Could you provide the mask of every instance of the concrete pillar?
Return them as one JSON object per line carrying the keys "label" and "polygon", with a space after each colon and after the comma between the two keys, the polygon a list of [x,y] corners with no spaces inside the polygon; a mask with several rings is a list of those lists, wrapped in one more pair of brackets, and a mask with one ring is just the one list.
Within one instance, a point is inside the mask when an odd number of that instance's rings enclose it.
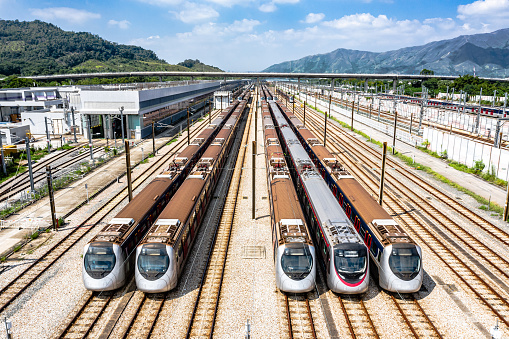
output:
{"label": "concrete pillar", "polygon": [[397,92],[396,91],[398,81],[397,79],[393,79],[393,93]]}
{"label": "concrete pillar", "polygon": [[364,92],[367,93],[368,91],[368,79],[365,79],[364,88]]}

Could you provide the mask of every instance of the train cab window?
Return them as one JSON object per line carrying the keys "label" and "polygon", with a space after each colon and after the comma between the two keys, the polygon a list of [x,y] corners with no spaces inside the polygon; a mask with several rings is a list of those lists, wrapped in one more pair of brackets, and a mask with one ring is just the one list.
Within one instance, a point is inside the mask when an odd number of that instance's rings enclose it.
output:
{"label": "train cab window", "polygon": [[112,271],[115,266],[116,261],[116,257],[114,252],[112,243],[104,242],[96,242],[90,244],[86,254],[84,258],[84,266],[85,270],[89,276],[95,279],[100,279],[105,277]]}
{"label": "train cab window", "polygon": [[301,280],[308,276],[311,271],[313,263],[313,260],[308,244],[302,243],[295,243],[291,244],[287,244],[281,257],[281,266],[285,274],[289,277],[294,280]]}
{"label": "train cab window", "polygon": [[169,266],[170,260],[166,250],[166,246],[163,244],[153,244],[149,243],[143,245],[140,252],[137,263],[140,274],[146,279],[150,281],[156,280],[163,276],[166,272]]}
{"label": "train cab window", "polygon": [[421,259],[417,250],[414,244],[394,244],[389,259],[389,266],[392,272],[399,278],[403,280],[407,281],[411,280],[417,276],[420,270],[421,264]]}
{"label": "train cab window", "polygon": [[366,247],[357,243],[351,243],[347,244],[339,244],[334,247],[334,262],[337,273],[344,279],[348,281],[353,281],[361,277],[365,272],[367,268],[367,254]]}

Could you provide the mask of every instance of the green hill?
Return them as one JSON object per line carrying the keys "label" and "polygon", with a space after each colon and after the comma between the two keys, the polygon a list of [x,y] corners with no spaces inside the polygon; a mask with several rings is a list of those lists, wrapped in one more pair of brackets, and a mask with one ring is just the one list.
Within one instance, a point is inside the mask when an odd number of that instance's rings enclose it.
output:
{"label": "green hill", "polygon": [[37,20],[32,22],[0,20],[0,74],[7,76],[14,75],[20,75],[24,76],[35,75],[73,73],[156,71],[221,71],[217,68],[205,65],[194,59],[193,67],[186,67],[182,65],[171,65],[158,58],[154,52],[137,46],[123,45],[110,42],[90,33],[65,31],[54,25]]}

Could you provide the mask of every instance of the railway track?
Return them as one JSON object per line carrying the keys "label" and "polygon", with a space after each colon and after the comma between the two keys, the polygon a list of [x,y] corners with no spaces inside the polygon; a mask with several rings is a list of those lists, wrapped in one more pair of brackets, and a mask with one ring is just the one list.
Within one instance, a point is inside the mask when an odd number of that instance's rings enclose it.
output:
{"label": "railway track", "polygon": [[58,338],[84,338],[88,336],[112,299],[114,292],[108,292],[102,293],[96,292],[88,292],[89,294],[88,298],[79,310],[75,318],[66,327],[60,334]]}
{"label": "railway track", "polygon": [[[492,145],[494,141],[493,138],[478,134],[474,134],[464,129],[465,125],[460,122],[450,121],[452,122],[447,121],[447,125],[439,122],[434,122],[422,119],[422,125],[438,129],[445,132],[449,132],[454,131],[454,133],[470,139],[482,142],[488,145]],[[394,114],[389,112],[380,110],[380,115],[378,109],[368,106],[360,105],[358,109],[356,103],[353,110],[358,111],[367,116],[378,116],[378,119],[392,124],[394,120]],[[412,125],[412,131],[418,131],[419,125],[419,120],[417,116],[412,119],[406,116],[398,115],[398,124],[400,129],[409,130]],[[349,111],[351,110],[352,103],[346,99],[342,100],[333,97],[332,102],[337,105],[340,106]],[[328,97],[323,96],[319,96],[319,100],[326,103],[326,107],[328,104]],[[501,148],[506,148],[509,146],[509,142],[502,140],[501,143]],[[436,108],[440,111],[439,107],[431,106],[427,106],[425,107]],[[457,112],[449,110],[451,114],[455,114]],[[310,104],[314,102],[312,101],[307,103]],[[473,113],[464,113],[467,114],[475,114]]]}
{"label": "railway track", "polygon": [[[66,236],[50,248],[37,259],[30,264],[16,277],[0,290],[0,313],[9,305],[24,291],[42,274],[73,246],[99,224],[103,218],[107,215],[127,197],[127,187],[126,187],[112,197],[99,209],[89,216]],[[155,162],[151,168],[143,173],[132,182],[133,191],[147,180],[153,175],[162,170],[174,154],[187,143],[187,139],[183,138],[179,140],[167,154],[162,156]],[[194,129],[191,134],[194,138],[208,123],[203,123],[199,127]]]}
{"label": "railway track", "polygon": [[286,319],[288,326],[288,334],[289,338],[317,338],[313,317],[311,310],[309,299],[307,294],[301,294],[278,292],[284,300]]}
{"label": "railway track", "polygon": [[151,335],[166,297],[166,293],[161,293],[151,294],[143,293],[143,297],[141,301],[137,306],[135,313],[131,318],[123,332],[120,338],[149,338]]}
{"label": "railway track", "polygon": [[397,307],[405,322],[415,338],[443,338],[442,336],[428,316],[424,311],[416,298],[411,294],[404,294],[406,295],[390,293],[391,298]]}
{"label": "railway track", "polygon": [[[491,281],[497,282],[499,286],[504,286],[505,282],[501,281],[498,277],[492,274],[481,264],[471,257],[467,251],[450,240],[441,229],[428,220],[424,213],[428,207],[413,204],[409,202],[403,203],[400,198],[403,190],[399,189],[394,193],[398,185],[391,185],[391,188],[384,197],[384,201],[389,214],[397,217],[405,228],[409,231],[413,238],[419,241],[421,245],[425,244],[465,285],[468,289],[472,291],[479,300],[500,319],[509,328],[509,303],[506,294],[497,290]],[[379,184],[376,178],[367,170],[367,166],[361,166],[358,159],[352,159],[351,155],[347,157],[340,152],[342,161],[360,181],[366,187],[371,191],[373,195],[377,195]],[[360,160],[369,163],[368,159],[371,155]],[[357,151],[355,155],[360,156],[363,154]],[[492,280],[484,278],[487,274]],[[333,145],[336,151],[340,150]],[[408,186],[403,189],[409,190]],[[440,237],[434,234],[439,233]],[[319,130],[319,126],[315,131]]]}
{"label": "railway track", "polygon": [[[186,338],[207,337],[212,337],[214,332],[215,324],[221,293],[231,235],[236,216],[236,209],[237,203],[241,194],[240,189],[244,171],[247,160],[247,149],[249,134],[251,126],[252,114],[249,114],[247,123],[248,129],[245,130],[240,144],[241,154],[236,158],[236,162],[229,186],[228,192],[221,212],[207,260],[205,271],[201,281],[190,320],[187,327]],[[254,107],[251,103],[250,109],[250,113],[252,113]]]}
{"label": "railway track", "polygon": [[[396,175],[389,171],[386,174],[387,182],[391,183],[391,187],[399,196],[404,198],[415,206],[421,206],[423,214],[435,225],[440,225],[448,232],[442,236],[452,244],[461,243],[461,249],[468,249],[470,254],[474,254],[482,261],[484,265],[489,267],[494,274],[487,274],[509,294],[509,261],[479,239],[459,223],[437,208],[427,199],[423,198],[406,184],[400,178],[405,178],[439,201],[440,205],[444,205],[455,211],[469,222],[482,227],[483,231],[495,240],[505,245],[509,245],[509,235],[491,223],[442,192],[426,181],[403,168],[397,162],[389,160],[388,165],[395,169]],[[362,152],[370,154],[361,158],[364,164],[372,168],[377,168],[378,164],[374,159],[380,158],[381,154],[362,143],[353,147],[356,139],[340,129],[335,128],[345,142],[339,144],[332,142],[337,152],[346,151],[351,155],[356,154],[361,157]],[[358,164],[353,163],[349,166],[359,168]]]}
{"label": "railway track", "polygon": [[342,295],[337,297],[346,320],[351,338],[379,338],[379,335],[366,308],[361,295]]}
{"label": "railway track", "polygon": [[[5,200],[14,195],[26,189],[30,188],[29,174],[25,172],[19,176],[19,179],[7,186],[0,192],[0,202]],[[89,157],[89,153],[87,152],[77,155],[77,156],[62,163],[53,169],[52,174],[56,175],[65,168],[70,165],[78,163]],[[39,165],[39,162],[33,169],[33,175],[34,185],[38,184],[41,181],[45,181],[46,177],[45,170],[46,172],[45,166],[52,163],[54,161],[45,161],[43,164]],[[105,149],[102,147],[96,147],[93,151],[94,155],[101,152]],[[71,153],[62,154],[59,158],[67,156],[73,152],[69,152]],[[77,151],[77,149],[72,149],[73,151]],[[57,159],[50,159],[53,160],[59,160]]]}

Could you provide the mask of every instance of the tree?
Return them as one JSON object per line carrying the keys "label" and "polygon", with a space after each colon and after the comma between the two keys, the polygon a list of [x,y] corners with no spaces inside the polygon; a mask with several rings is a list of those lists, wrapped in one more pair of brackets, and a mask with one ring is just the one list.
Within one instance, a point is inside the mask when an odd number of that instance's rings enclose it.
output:
{"label": "tree", "polygon": [[434,75],[434,71],[426,69],[422,69],[420,73],[420,75]]}

